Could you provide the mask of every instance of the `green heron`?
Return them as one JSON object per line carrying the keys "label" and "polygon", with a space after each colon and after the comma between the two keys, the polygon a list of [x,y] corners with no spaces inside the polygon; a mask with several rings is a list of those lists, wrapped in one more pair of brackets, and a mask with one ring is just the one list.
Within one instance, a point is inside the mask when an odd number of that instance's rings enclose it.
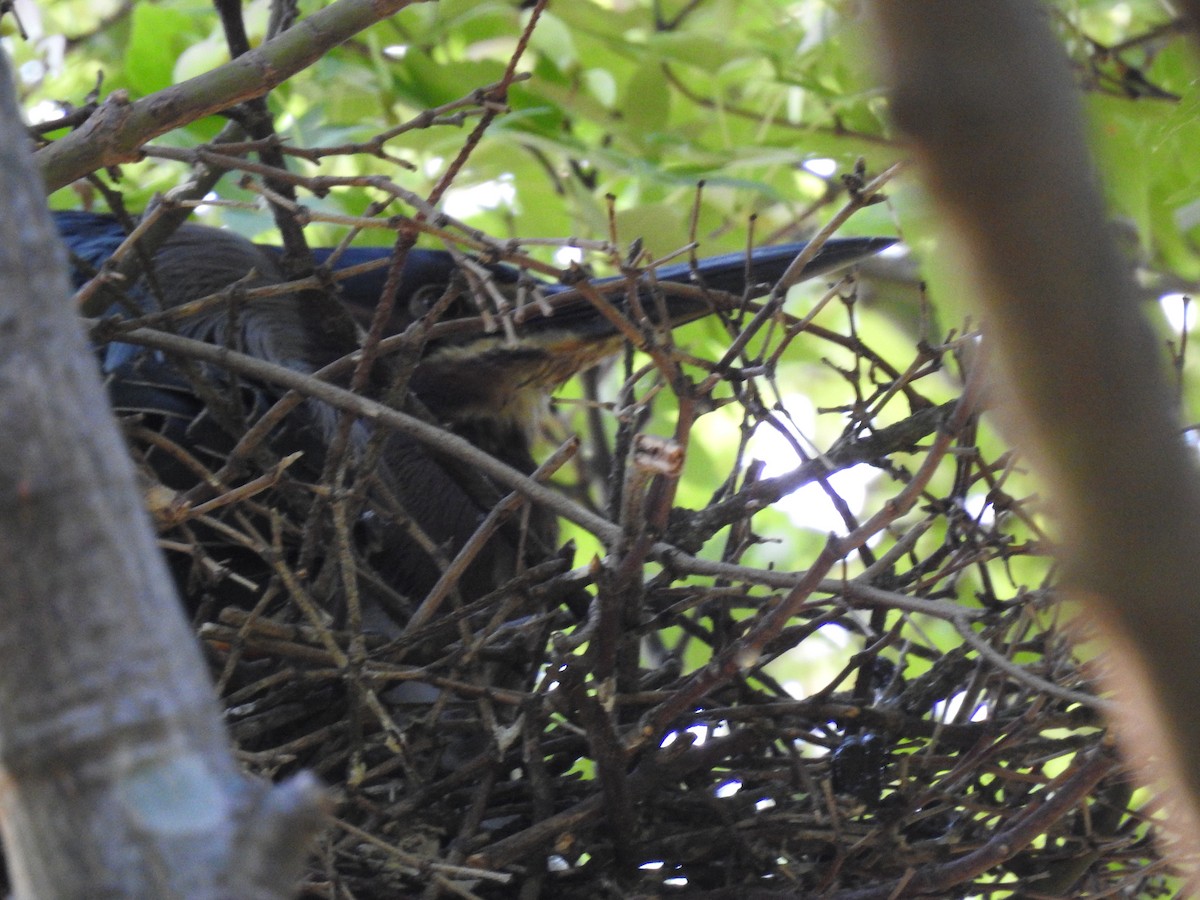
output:
{"label": "green heron", "polygon": [[[530,446],[549,393],[571,376],[613,354],[625,339],[612,314],[630,316],[627,278],[593,282],[612,303],[606,316],[584,294],[568,286],[533,280],[509,265],[473,266],[475,287],[482,277],[490,291],[533,293],[538,299],[514,312],[504,330],[484,328],[469,302],[449,307],[448,314],[474,313],[430,331],[417,361],[406,370],[409,401],[490,453],[528,472],[534,467]],[[475,532],[492,503],[478,491],[479,474],[402,434],[384,435],[378,456],[371,451],[376,429],[359,420],[348,430],[349,458],[357,465],[376,458],[364,512],[356,522],[356,551],[371,561],[377,589],[390,595],[393,611],[398,597],[418,601],[437,582],[445,563]],[[116,342],[100,352],[115,408],[136,415],[141,434],[151,425],[158,435],[145,448],[145,458],[157,477],[176,490],[200,491],[197,465],[219,466],[244,427],[278,399],[282,391]],[[352,248],[332,259],[330,250],[314,251],[317,264],[331,263],[334,275],[354,267],[336,294],[310,290],[283,293],[244,303],[207,306],[200,314],[178,319],[171,327],[180,334],[237,350],[309,374],[359,349],[358,322],[369,321],[384,286],[385,267],[361,273],[361,264],[391,258],[390,248]],[[235,285],[245,289],[286,283],[277,249],[257,245],[228,231],[191,224],[182,226],[153,256],[149,274],[133,285],[115,315],[176,307]],[[766,292],[804,248],[794,244],[664,267],[638,281],[637,296],[650,324],[673,326],[704,316],[714,309],[706,295]],[[300,450],[304,455],[285,480],[303,485],[289,494],[292,504],[310,502],[342,417],[326,404],[309,398],[274,431],[269,449],[280,456]],[[422,316],[448,288],[457,285],[467,301],[473,296],[454,256],[444,251],[413,249],[408,253],[389,330],[397,334]],[[90,213],[59,212],[55,223],[73,255],[77,285],[102,266],[127,235],[114,217]],[[532,540],[501,528],[458,582],[465,597],[478,597],[495,588],[518,568],[518,546],[553,545],[553,522],[538,520]],[[266,567],[239,562],[247,551],[221,535],[223,525],[196,526],[207,546],[220,545],[224,564],[201,573],[204,590],[223,602],[249,603],[238,585],[261,587]],[[802,274],[806,279],[840,268],[890,245],[892,240],[850,238],[827,241]],[[372,373],[368,390],[385,399],[401,367],[385,357]],[[177,567],[187,595],[195,594],[197,571],[186,565]],[[650,285],[699,285],[688,292],[655,292]]]}

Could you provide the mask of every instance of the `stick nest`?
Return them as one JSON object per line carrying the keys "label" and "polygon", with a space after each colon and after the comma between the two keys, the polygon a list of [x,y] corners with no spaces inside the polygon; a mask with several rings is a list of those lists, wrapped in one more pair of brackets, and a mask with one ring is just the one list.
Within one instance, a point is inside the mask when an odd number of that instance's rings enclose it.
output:
{"label": "stick nest", "polygon": [[[985,896],[996,890],[1031,896],[1165,896],[1165,870],[1147,811],[1132,805],[1134,787],[1112,752],[1089,672],[1066,639],[1038,501],[1018,461],[982,428],[970,336],[935,345],[911,333],[907,349],[875,350],[858,335],[854,287],[843,282],[813,321],[727,310],[709,322],[733,339],[753,328],[741,351],[717,363],[686,354],[666,334],[653,334],[652,362],[633,354],[584,380],[583,403],[560,404],[545,430],[555,444],[577,431],[585,441],[555,478],[562,497],[611,523],[601,541],[574,527],[575,546],[528,561],[510,581],[473,600],[449,589],[435,615],[415,629],[328,607],[347,582],[376,583],[352,526],[355,478],[301,487],[302,504],[281,496],[294,477],[265,467],[270,487],[205,514],[239,533],[262,563],[251,608],[213,602],[236,569],[200,538],[206,518],[180,516],[177,497],[161,505],[163,539],[177,561],[242,759],[250,770],[272,778],[309,768],[328,783],[338,810],[302,885],[305,897],[814,897]],[[805,485],[818,485],[843,525],[829,538],[791,525],[774,507]],[[841,393],[818,418],[825,439],[805,444],[788,412],[804,370]],[[789,470],[768,478],[754,459],[751,435],[774,428],[795,450]],[[685,509],[675,488],[682,460],[700,456],[706,504]],[[876,472],[863,504],[842,495],[835,474],[857,466]],[[699,435],[710,414],[739,427],[713,462]],[[154,431],[137,415],[127,421],[135,454],[144,452]],[[533,520],[518,493],[502,527]],[[791,556],[768,563],[773,539]],[[297,556],[306,535],[322,553]]]}

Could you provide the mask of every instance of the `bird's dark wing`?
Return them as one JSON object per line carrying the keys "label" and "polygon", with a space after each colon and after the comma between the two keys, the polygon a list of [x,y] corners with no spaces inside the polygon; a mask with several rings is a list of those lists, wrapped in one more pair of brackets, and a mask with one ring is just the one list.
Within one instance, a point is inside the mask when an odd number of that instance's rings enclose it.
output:
{"label": "bird's dark wing", "polygon": [[[772,246],[757,247],[751,253],[737,252],[703,258],[694,263],[680,263],[656,268],[655,279],[660,282],[697,283],[711,290],[737,295],[745,293],[760,294],[774,285],[807,246],[806,241]],[[825,242],[815,256],[803,269],[799,280],[807,280],[836,271],[877,253],[896,243],[892,238],[834,238]]]}
{"label": "bird's dark wing", "polygon": [[[739,296],[759,296],[772,288],[808,244],[802,242],[755,248],[750,254],[738,252],[658,267],[653,274],[654,283],[694,284],[712,291]],[[332,271],[336,273],[373,264],[377,267],[339,280],[342,299],[356,320],[365,325],[370,322],[385,285],[388,267],[382,263],[393,256],[391,247],[351,247],[335,255],[333,248],[317,248],[312,252],[318,265],[326,265],[333,258]],[[388,332],[397,333],[425,310],[410,303],[423,291],[431,292],[434,297],[454,280],[459,268],[453,256],[445,251],[417,248],[408,251]],[[892,238],[835,238],[827,241],[802,271],[799,280],[806,280],[837,271],[897,243]],[[592,304],[583,299],[579,302],[566,304],[555,310],[554,317],[572,321],[572,327],[592,335],[607,329],[604,317],[595,314]],[[712,307],[701,299],[674,298],[670,311],[673,326],[710,313]],[[512,266],[495,264],[484,267],[492,280],[503,292],[521,282],[521,272]],[[571,286],[530,279],[525,281],[546,296],[572,292]],[[624,285],[626,278],[618,276],[596,279],[593,284],[602,289]],[[643,304],[652,311],[648,289],[649,281],[644,281]],[[609,292],[618,304],[624,302],[620,294]],[[280,248],[268,247],[267,252],[278,254]]]}
{"label": "bird's dark wing", "polygon": [[[722,306],[715,302],[727,296],[739,299],[752,299],[768,293],[807,247],[807,243],[792,243],[755,249],[751,254],[733,253],[704,258],[695,262],[669,265],[642,274],[634,280],[642,310],[652,321],[674,328],[711,314]],[[525,329],[562,333],[599,342],[607,338],[618,339],[620,334],[608,318],[598,314],[593,303],[568,286],[555,285],[550,314],[543,314],[535,304],[523,309],[520,319]],[[836,238],[825,242],[800,272],[796,283],[835,272],[875,254],[897,242],[889,238]],[[595,280],[593,286],[605,293],[618,312],[628,315],[627,286],[631,279],[624,275]],[[701,290],[688,292],[673,291],[666,293],[660,288],[671,285],[689,285]],[[659,302],[655,295],[656,285],[660,289],[667,322],[659,322]]]}
{"label": "bird's dark wing", "polygon": [[55,225],[76,262],[72,273],[77,287],[102,267],[125,240],[125,231],[114,216],[80,211],[56,211],[52,214]]}

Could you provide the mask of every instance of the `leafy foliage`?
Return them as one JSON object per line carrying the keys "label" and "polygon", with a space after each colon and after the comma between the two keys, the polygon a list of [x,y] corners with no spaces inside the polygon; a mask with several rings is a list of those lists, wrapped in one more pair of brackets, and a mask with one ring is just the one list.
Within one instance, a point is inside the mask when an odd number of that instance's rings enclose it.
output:
{"label": "leafy foliage", "polygon": [[[760,328],[742,314],[681,329],[653,367],[638,353],[564,388],[545,427],[544,454],[570,434],[584,434],[587,448],[556,478],[566,495],[621,527],[619,541],[564,522],[576,556],[490,598],[533,617],[535,639],[513,640],[496,606],[469,608],[396,644],[321,629],[287,605],[263,619],[226,609],[199,623],[249,766],[272,775],[311,765],[339,789],[339,823],[315,861],[306,889],[313,896],[395,896],[450,890],[497,896],[597,896],[605,888],[731,896],[890,896],[925,877],[938,896],[1168,891],[1135,790],[1105,753],[1100,701],[1062,630],[1047,547],[1054,524],[1018,460],[960,396],[976,371],[974,336],[953,293],[953,264],[936,245],[916,187],[896,180],[883,202],[857,209],[840,234],[900,234],[921,259],[932,303],[905,258],[865,265],[859,282],[792,291],[786,317]],[[347,217],[414,216],[377,179],[427,198],[460,160],[439,209],[494,240],[518,239],[526,263],[563,266],[572,242],[530,242],[546,235],[614,243],[582,255],[597,272],[612,272],[636,241],[652,261],[699,242],[705,255],[813,233],[878,173],[905,156],[890,134],[858,4],[810,1],[561,2],[541,14],[504,95],[471,95],[503,80],[533,13],[508,2],[414,3],[271,90],[267,104],[299,182],[312,245],[340,241]],[[1127,230],[1149,297],[1189,289],[1197,276],[1196,57],[1156,3],[1076,1],[1051,10],[1082,89],[1115,222]],[[111,4],[64,2],[19,10],[29,40],[6,34],[34,126],[53,142],[70,128],[37,126],[86,107],[100,71],[100,97],[124,90],[137,100],[219,66],[227,55],[221,23],[207,6],[180,2]],[[210,115],[148,143],[145,157],[52,194],[56,208],[114,200],[138,211],[186,179],[192,152],[221,133],[225,120]],[[258,239],[272,234],[258,176],[228,174],[195,215]],[[384,715],[364,697],[419,675],[444,688],[451,711]],[[687,451],[680,478],[638,479],[634,435],[670,436]],[[252,46],[266,39],[273,7],[257,0],[243,10]],[[554,602],[574,589],[596,598],[589,617]],[[495,683],[494,666],[525,667],[521,690]],[[503,102],[504,108],[465,154],[467,134]],[[395,230],[365,228],[355,241],[390,244]],[[1191,361],[1179,356],[1184,402],[1192,404]],[[366,648],[353,667],[328,647]],[[408,122],[377,154],[365,145]],[[746,350],[716,366],[744,330]],[[1043,798],[1071,800],[1048,815]]]}

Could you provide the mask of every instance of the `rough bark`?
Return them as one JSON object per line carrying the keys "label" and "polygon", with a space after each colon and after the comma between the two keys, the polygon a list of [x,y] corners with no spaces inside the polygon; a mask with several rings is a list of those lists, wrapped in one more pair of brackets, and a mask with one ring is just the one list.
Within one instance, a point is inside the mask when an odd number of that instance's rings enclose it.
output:
{"label": "rough bark", "polygon": [[95,361],[69,304],[65,254],[54,234],[13,93],[7,61],[0,59],[0,316],[0,681],[0,760],[6,789],[0,797],[0,827],[17,898],[126,897],[286,897],[299,874],[308,840],[320,826],[319,789],[306,775],[275,788],[244,776],[233,758],[203,664],[135,487],[133,468],[111,415]]}

